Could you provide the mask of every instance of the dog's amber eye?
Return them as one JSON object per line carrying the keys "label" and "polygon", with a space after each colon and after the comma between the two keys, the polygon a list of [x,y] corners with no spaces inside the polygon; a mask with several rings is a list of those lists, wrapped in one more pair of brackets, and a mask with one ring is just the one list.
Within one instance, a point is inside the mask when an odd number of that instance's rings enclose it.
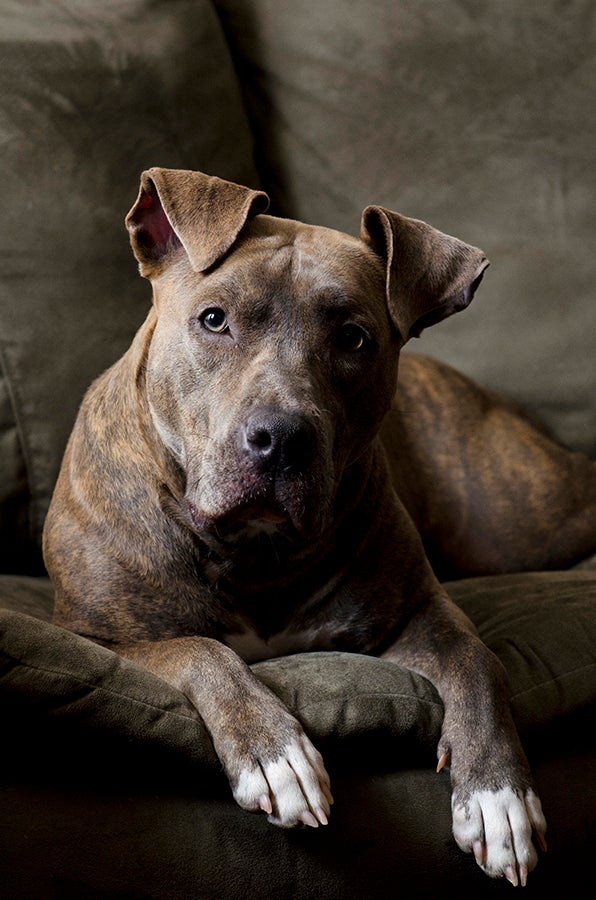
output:
{"label": "dog's amber eye", "polygon": [[209,308],[201,315],[200,320],[206,329],[212,332],[220,334],[226,332],[228,329],[228,324],[225,312],[219,308]]}
{"label": "dog's amber eye", "polygon": [[336,339],[338,349],[343,352],[356,352],[365,348],[369,340],[368,336],[364,330],[358,325],[351,323],[347,323],[340,328],[337,334]]}

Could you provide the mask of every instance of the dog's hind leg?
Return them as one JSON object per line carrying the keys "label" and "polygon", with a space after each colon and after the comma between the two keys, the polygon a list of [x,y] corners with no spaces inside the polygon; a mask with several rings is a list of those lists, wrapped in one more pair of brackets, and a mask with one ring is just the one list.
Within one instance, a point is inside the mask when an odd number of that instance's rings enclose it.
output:
{"label": "dog's hind leg", "polygon": [[395,487],[422,536],[428,557],[441,577],[562,568],[570,567],[596,552],[596,463],[581,453],[571,452],[523,415],[513,404],[488,392],[448,366],[428,358],[404,354],[396,404],[384,422],[382,435]]}

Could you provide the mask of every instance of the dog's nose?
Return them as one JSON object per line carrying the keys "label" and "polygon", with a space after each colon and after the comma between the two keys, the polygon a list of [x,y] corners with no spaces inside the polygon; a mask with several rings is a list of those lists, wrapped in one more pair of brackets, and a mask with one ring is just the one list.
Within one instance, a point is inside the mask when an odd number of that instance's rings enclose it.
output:
{"label": "dog's nose", "polygon": [[311,460],[315,450],[315,428],[302,414],[269,408],[264,408],[254,412],[248,419],[244,428],[244,446],[254,460],[263,468],[278,468],[283,471],[302,471]]}

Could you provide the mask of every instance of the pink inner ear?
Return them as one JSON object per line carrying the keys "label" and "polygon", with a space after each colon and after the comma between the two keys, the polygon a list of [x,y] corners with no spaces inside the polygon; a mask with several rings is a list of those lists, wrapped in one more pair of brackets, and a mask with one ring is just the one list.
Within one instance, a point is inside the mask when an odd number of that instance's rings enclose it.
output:
{"label": "pink inner ear", "polygon": [[137,241],[143,245],[144,250],[153,257],[158,258],[180,243],[165,213],[153,186],[151,186],[151,192],[144,192],[138,202],[133,218],[137,225],[136,234]]}

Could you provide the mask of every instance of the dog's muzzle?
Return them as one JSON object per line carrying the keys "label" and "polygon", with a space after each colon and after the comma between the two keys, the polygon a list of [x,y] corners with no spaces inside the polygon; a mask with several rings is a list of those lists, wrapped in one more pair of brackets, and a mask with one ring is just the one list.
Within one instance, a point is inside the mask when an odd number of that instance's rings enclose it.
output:
{"label": "dog's muzzle", "polygon": [[234,542],[263,533],[280,533],[290,540],[302,541],[320,530],[327,507],[320,495],[320,485],[328,483],[328,479],[316,474],[320,461],[320,437],[315,426],[303,413],[270,406],[263,406],[252,410],[237,428],[232,441],[222,451],[226,456],[221,465],[215,465],[215,455],[211,458],[209,488],[204,477],[199,482],[204,493],[187,496],[186,507],[193,529],[206,537],[210,535],[224,542]]}

